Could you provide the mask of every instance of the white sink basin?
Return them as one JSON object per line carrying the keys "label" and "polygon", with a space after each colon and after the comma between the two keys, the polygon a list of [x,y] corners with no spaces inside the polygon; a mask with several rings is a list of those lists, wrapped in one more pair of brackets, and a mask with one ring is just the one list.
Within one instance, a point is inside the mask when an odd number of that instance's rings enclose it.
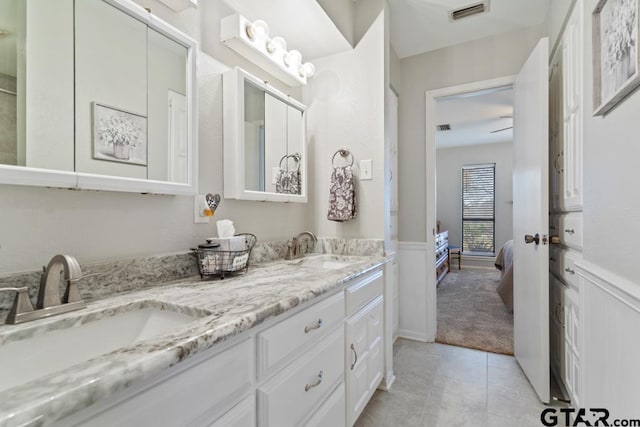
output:
{"label": "white sink basin", "polygon": [[0,346],[0,392],[90,359],[159,335],[175,330],[197,319],[185,314],[153,308],[135,308],[131,311],[127,311],[83,324],[46,332],[24,339],[8,342]]}

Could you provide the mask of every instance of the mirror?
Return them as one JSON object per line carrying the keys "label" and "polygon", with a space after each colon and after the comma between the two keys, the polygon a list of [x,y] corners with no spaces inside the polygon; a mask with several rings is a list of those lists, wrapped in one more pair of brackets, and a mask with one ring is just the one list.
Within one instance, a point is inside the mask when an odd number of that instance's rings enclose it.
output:
{"label": "mirror", "polygon": [[224,94],[225,197],[230,198],[257,200],[306,202],[306,157],[304,139],[304,116],[305,106],[269,86],[255,77],[238,68],[225,73],[223,82]]}
{"label": "mirror", "polygon": [[194,88],[195,78],[195,42],[129,0],[69,0],[52,2],[45,0],[0,0],[0,181],[4,183],[173,194],[194,194],[196,189],[194,161],[196,148]]}

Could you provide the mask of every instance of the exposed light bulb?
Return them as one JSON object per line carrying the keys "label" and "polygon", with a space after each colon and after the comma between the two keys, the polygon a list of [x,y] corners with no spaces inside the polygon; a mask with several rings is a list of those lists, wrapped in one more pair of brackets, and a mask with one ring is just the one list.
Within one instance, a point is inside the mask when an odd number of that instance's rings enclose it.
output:
{"label": "exposed light bulb", "polygon": [[308,62],[307,62],[302,65],[301,66],[304,72],[304,75],[307,77],[312,77],[315,73],[315,67],[312,63]]}
{"label": "exposed light bulb", "polygon": [[301,53],[296,50],[292,50],[288,52],[283,56],[283,61],[286,66],[293,66],[295,70],[299,65],[301,63],[302,57]]}
{"label": "exposed light bulb", "polygon": [[252,23],[246,26],[245,30],[247,37],[251,40],[257,40],[266,39],[269,33],[269,29],[268,25],[265,21],[261,20],[257,20]]}
{"label": "exposed light bulb", "polygon": [[271,54],[272,54],[278,50],[286,51],[287,47],[287,44],[285,39],[279,36],[277,36],[267,42],[266,47],[267,51]]}

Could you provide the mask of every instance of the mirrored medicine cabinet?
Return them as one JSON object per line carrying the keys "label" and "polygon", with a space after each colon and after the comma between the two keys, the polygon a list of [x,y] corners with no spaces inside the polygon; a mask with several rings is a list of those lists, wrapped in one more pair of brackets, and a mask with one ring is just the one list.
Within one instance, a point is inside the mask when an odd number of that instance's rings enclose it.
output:
{"label": "mirrored medicine cabinet", "polygon": [[195,64],[196,42],[130,0],[1,0],[0,5],[0,183],[86,189],[168,194],[194,194],[196,190],[196,153]]}
{"label": "mirrored medicine cabinet", "polygon": [[272,87],[265,82],[239,68],[235,68],[226,72],[223,76],[224,156],[224,193],[226,198],[264,201],[307,202],[307,158],[304,121],[306,106]]}

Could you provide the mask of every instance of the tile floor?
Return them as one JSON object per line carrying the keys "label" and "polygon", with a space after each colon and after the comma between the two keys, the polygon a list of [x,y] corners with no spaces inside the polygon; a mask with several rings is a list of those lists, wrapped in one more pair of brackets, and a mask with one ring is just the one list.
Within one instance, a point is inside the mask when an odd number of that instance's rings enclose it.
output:
{"label": "tile floor", "polygon": [[541,411],[546,408],[539,400],[513,357],[435,343],[424,343],[400,339],[394,345],[394,367],[396,380],[389,392],[377,391],[356,423],[356,427],[397,427],[401,426],[442,427],[471,426],[476,427],[525,427],[542,426],[540,419]]}

